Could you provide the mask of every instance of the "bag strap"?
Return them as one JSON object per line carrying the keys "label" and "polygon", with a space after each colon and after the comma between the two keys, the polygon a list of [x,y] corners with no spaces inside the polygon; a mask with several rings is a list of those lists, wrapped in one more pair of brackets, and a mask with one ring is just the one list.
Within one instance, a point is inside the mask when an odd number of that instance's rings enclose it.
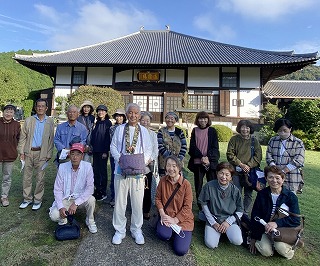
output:
{"label": "bag strap", "polygon": [[[142,134],[140,125],[138,124],[139,129],[139,133],[141,142],[141,146],[140,149],[142,146],[142,153],[144,153],[143,142]],[[122,144],[120,154],[122,154],[123,148],[123,144],[125,136],[125,132],[126,128],[125,130],[126,124],[124,127],[122,140]],[[129,128],[129,125],[128,126]]]}
{"label": "bag strap", "polygon": [[[164,206],[163,210],[165,211],[168,206],[179,189],[181,185],[180,186],[179,182],[175,189],[172,193],[170,197]],[[184,177],[182,182],[183,183],[184,181]]]}
{"label": "bag strap", "polygon": [[253,158],[255,153],[254,142],[254,137],[251,137],[251,160]]}

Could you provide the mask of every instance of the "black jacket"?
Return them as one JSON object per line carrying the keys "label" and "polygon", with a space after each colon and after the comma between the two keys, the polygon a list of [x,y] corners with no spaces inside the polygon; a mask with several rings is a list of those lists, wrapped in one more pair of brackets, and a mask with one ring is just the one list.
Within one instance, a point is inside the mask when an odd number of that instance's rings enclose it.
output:
{"label": "black jacket", "polygon": [[[270,187],[266,187],[266,188],[258,192],[257,196],[255,200],[251,215],[252,233],[251,238],[253,239],[260,240],[265,230],[264,226],[258,222],[254,220],[256,216],[268,222],[270,221],[273,205]],[[296,214],[300,214],[297,196],[286,188],[282,186],[282,191],[278,198],[276,203],[276,207],[280,207],[284,203],[289,207],[289,211]],[[275,220],[279,228],[280,227],[296,227],[300,225],[300,218],[293,216],[287,216],[287,217]]]}
{"label": "black jacket", "polygon": [[[210,169],[215,170],[219,160],[220,156],[219,149],[219,145],[218,138],[216,130],[212,127],[209,127],[208,132],[208,144],[207,157],[209,158],[210,164]],[[190,158],[188,165],[188,169],[193,172],[194,172],[194,159],[197,158],[202,158],[203,156],[201,152],[196,145],[195,127],[192,131],[191,135],[189,152]]]}

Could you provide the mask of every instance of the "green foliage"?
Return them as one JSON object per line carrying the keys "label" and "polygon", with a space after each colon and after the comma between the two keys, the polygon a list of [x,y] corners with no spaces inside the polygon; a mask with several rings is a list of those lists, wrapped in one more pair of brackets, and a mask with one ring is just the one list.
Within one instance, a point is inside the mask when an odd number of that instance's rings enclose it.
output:
{"label": "green foliage", "polygon": [[228,127],[224,125],[212,125],[211,127],[215,128],[217,132],[219,142],[228,142],[233,135],[233,134],[232,130]]}
{"label": "green foliage", "polygon": [[66,105],[68,101],[68,97],[58,96],[55,98],[55,102],[57,103],[55,110],[57,115],[60,115],[62,112],[62,108],[63,102],[65,106],[63,106],[64,108],[63,113],[67,112],[66,111]]}
{"label": "green foliage", "polygon": [[276,104],[268,103],[264,106],[264,109],[260,111],[261,115],[261,116],[264,120],[264,125],[266,125],[270,127],[273,127],[275,121],[280,118],[284,116],[284,112],[278,108],[278,107]]}
{"label": "green foliage", "polygon": [[307,100],[295,99],[290,105],[287,112],[286,116],[293,124],[293,128],[303,130],[303,131],[308,133],[311,129],[319,125],[320,117],[320,100]]}
{"label": "green foliage", "polygon": [[271,128],[271,126],[265,125],[259,130],[257,135],[258,135],[259,142],[264,145],[267,145],[271,137],[272,137],[276,134],[275,133],[273,130],[273,124]]}
{"label": "green foliage", "polygon": [[0,104],[2,108],[5,104],[10,103],[20,106],[22,101],[23,100],[27,98],[28,92],[18,76],[14,71],[3,68],[5,67],[0,67],[0,93],[1,91]]}
{"label": "green foliage", "polygon": [[[28,98],[29,93],[36,90],[40,90],[52,87],[52,82],[48,76],[41,74],[26,67],[18,63],[11,58],[14,56],[15,52],[7,52],[5,53],[0,53],[0,105],[10,102],[15,104],[19,106],[23,106],[23,101]],[[32,54],[31,50],[21,50],[16,52],[20,54]]]}
{"label": "green foliage", "polygon": [[287,75],[278,78],[276,79],[283,80],[320,80],[320,66],[319,66],[310,65],[302,69]]}
{"label": "green foliage", "polygon": [[31,116],[33,108],[34,102],[32,99],[27,99],[23,101],[24,119],[25,118]]}
{"label": "green foliage", "polygon": [[117,108],[124,108],[125,104],[122,97],[120,93],[111,88],[105,87],[100,87],[88,85],[86,86],[81,86],[73,93],[71,95],[68,102],[70,104],[74,104],[80,107],[84,100],[91,100],[95,107],[101,104],[107,105],[109,114],[113,114]]}

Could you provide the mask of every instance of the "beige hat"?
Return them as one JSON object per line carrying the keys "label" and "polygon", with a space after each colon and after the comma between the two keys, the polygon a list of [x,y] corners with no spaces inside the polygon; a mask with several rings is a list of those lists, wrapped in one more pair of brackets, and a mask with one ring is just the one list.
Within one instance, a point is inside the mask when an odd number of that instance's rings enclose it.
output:
{"label": "beige hat", "polygon": [[126,116],[125,111],[124,109],[116,109],[115,113],[111,116],[115,119],[115,117],[118,113],[118,115],[122,115]]}
{"label": "beige hat", "polygon": [[85,105],[92,107],[92,110],[94,110],[94,106],[92,102],[88,100],[87,100],[83,102],[80,107],[80,111],[84,106],[87,106]]}

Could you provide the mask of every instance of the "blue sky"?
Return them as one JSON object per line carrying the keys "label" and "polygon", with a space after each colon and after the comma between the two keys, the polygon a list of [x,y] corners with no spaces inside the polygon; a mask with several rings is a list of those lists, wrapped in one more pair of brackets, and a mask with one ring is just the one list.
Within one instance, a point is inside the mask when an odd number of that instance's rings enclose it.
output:
{"label": "blue sky", "polygon": [[109,40],[136,32],[143,26],[147,30],[163,30],[167,24],[172,31],[220,42],[257,49],[281,51],[293,50],[297,53],[306,53],[320,51],[320,0],[314,0],[162,0],[158,1],[142,0],[102,0],[98,1],[86,0],[56,0],[52,1],[30,0],[0,0],[0,52],[15,51],[21,49],[60,51],[97,43]]}

